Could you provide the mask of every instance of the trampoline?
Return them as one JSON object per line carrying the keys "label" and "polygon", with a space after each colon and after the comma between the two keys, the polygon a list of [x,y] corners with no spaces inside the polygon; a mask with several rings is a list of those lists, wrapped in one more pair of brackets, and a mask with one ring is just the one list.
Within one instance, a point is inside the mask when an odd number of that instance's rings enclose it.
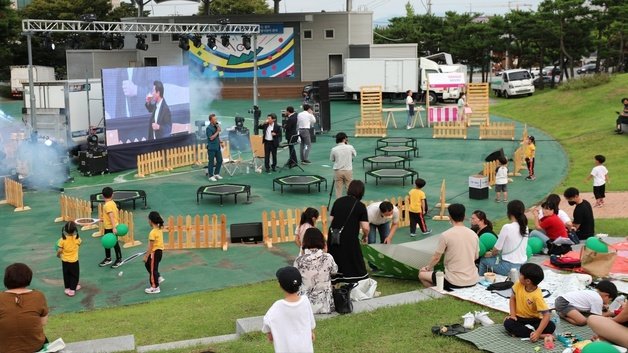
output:
{"label": "trampoline", "polygon": [[238,194],[246,194],[248,203],[250,199],[250,185],[240,184],[233,184],[229,183],[227,184],[219,184],[205,185],[198,188],[196,193],[197,205],[203,197],[203,195],[211,195],[220,197],[220,205],[223,206],[223,197],[225,196],[234,195],[234,201],[237,205],[237,200]]}
{"label": "trampoline", "polygon": [[411,158],[410,154],[413,153],[414,157],[418,157],[418,147],[401,145],[401,146],[394,145],[396,146],[383,146],[375,148],[375,153],[377,156],[377,152],[383,152],[384,155],[387,156],[390,154],[395,154],[395,153],[404,155],[407,159]]}
{"label": "trampoline", "polygon": [[403,186],[405,186],[405,178],[410,177],[413,183],[415,176],[418,177],[418,172],[408,168],[400,169],[380,168],[369,171],[365,173],[365,184],[367,181],[367,176],[371,176],[375,178],[376,184],[377,186],[379,179],[386,179],[393,178],[402,179]]}
{"label": "trampoline", "polygon": [[287,176],[279,177],[273,180],[273,192],[275,189],[275,184],[280,185],[281,189],[281,193],[283,193],[283,186],[308,186],[308,193],[311,193],[311,185],[317,185],[319,193],[321,190],[321,183],[325,183],[325,190],[327,190],[327,181],[324,177],[316,175],[291,175]]}
{"label": "trampoline", "polygon": [[418,148],[418,144],[416,139],[411,137],[387,137],[385,138],[381,138],[377,140],[377,147],[383,146],[400,145],[414,147]]}
{"label": "trampoline", "polygon": [[406,168],[406,162],[410,167],[410,159],[400,156],[370,156],[363,159],[363,169],[365,165],[365,162],[369,162],[372,170],[374,166],[381,164],[392,164],[394,169],[399,167]]}
{"label": "trampoline", "polygon": [[[144,203],[144,209],[147,209],[146,192],[142,190],[117,190],[113,192],[112,199],[120,209],[122,203],[132,201],[133,209],[137,208],[136,207],[136,200],[141,199]],[[102,193],[90,195],[90,203],[92,210],[94,207],[94,203],[104,203],[105,201]]]}

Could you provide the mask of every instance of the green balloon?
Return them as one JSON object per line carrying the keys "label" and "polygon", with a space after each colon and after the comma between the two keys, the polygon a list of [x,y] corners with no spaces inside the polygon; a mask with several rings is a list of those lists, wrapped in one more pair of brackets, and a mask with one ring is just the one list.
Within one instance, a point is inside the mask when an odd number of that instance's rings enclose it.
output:
{"label": "green balloon", "polygon": [[117,234],[117,236],[125,236],[128,232],[128,227],[126,224],[120,223],[116,226]]}
{"label": "green balloon", "polygon": [[530,260],[532,258],[533,254],[533,252],[529,244],[526,249],[526,252],[528,260]]}
{"label": "green balloon", "polygon": [[608,253],[608,246],[598,238],[596,237],[591,237],[586,240],[585,246],[589,249],[599,253]]}
{"label": "green balloon", "polygon": [[528,240],[528,245],[531,249],[533,253],[533,254],[537,254],[541,253],[544,247],[543,241],[539,238],[535,237],[530,237]]}
{"label": "green balloon", "polygon": [[484,245],[486,250],[489,251],[487,250],[493,249],[497,241],[497,237],[494,234],[490,233],[485,233],[480,236],[480,243]]}
{"label": "green balloon", "polygon": [[101,239],[102,246],[106,249],[110,249],[114,247],[117,242],[117,240],[116,236],[112,233],[106,233]]}
{"label": "green balloon", "polygon": [[485,253],[488,251],[483,242],[480,241],[479,244],[479,257],[484,257]]}
{"label": "green balloon", "polygon": [[585,346],[584,347],[581,352],[584,353],[619,353],[619,351],[616,347],[609,343],[604,341],[596,341],[591,343],[590,343]]}

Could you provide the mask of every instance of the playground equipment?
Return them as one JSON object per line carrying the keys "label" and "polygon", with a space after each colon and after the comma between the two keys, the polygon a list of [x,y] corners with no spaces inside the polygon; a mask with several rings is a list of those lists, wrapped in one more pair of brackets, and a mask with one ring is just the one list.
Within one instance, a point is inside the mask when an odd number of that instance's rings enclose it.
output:
{"label": "playground equipment", "polygon": [[355,133],[355,137],[385,137],[387,133],[386,126],[382,118],[382,95],[381,86],[361,86],[360,101],[361,120],[356,124]]}

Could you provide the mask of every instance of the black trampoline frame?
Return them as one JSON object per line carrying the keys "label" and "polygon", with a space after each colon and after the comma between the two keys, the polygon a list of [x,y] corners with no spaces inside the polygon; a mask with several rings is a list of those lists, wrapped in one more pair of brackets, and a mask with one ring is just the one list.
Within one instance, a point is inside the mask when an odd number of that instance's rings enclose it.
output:
{"label": "black trampoline frame", "polygon": [[[220,184],[210,184],[201,186],[197,189],[196,196],[198,205],[203,198],[203,195],[215,196],[219,196],[220,200],[220,205],[223,206],[223,196],[234,195],[234,203],[237,204],[237,200],[238,194],[242,194],[246,193],[248,203],[250,201],[251,187],[252,186],[244,184],[226,183]],[[204,192],[205,188],[210,187],[217,187],[220,186],[235,186],[242,187],[241,191],[224,193],[220,194],[221,193]]]}
{"label": "black trampoline frame", "polygon": [[[406,164],[407,162],[407,167],[410,167],[410,159],[407,158],[402,156],[394,155],[389,155],[391,156],[385,155],[381,156],[383,155],[378,156],[376,155],[374,156],[370,156],[363,158],[362,163],[363,161],[363,168],[365,168],[365,162],[369,162],[371,166],[371,169],[380,164],[392,164],[395,170],[396,169],[397,169],[400,164],[402,169],[406,169]],[[395,161],[379,161],[381,162],[368,160],[370,158],[374,158],[376,157],[396,157],[401,158],[401,160]]]}
{"label": "black trampoline frame", "polygon": [[[115,190],[112,197],[113,200],[116,204],[119,209],[120,209],[123,202],[132,201],[133,209],[136,209],[136,200],[141,199],[144,203],[144,209],[148,208],[147,207],[147,203],[146,192],[143,190]],[[115,197],[116,193],[120,192],[133,192],[137,193],[137,196],[131,198],[117,199]],[[102,196],[102,193],[95,194],[90,194],[90,205],[93,210],[94,208],[94,203],[105,203],[105,199],[99,201],[98,196]]]}
{"label": "black trampoline frame", "polygon": [[[411,177],[411,183],[413,183],[416,175],[417,179],[419,177],[419,173],[413,169],[405,168],[401,169],[383,168],[379,168],[369,171],[365,172],[365,177],[364,179],[366,185],[367,181],[367,176],[369,175],[375,178],[376,184],[377,186],[379,179],[392,179],[396,178],[398,179],[402,179],[402,185],[405,186],[405,180],[407,177]],[[382,170],[392,170],[405,171],[407,174],[396,176],[385,176],[377,175],[376,173]]]}
{"label": "black trampoline frame", "polygon": [[[377,140],[377,147],[394,146],[401,146],[416,147],[418,151],[418,142],[416,138],[408,137],[384,137],[386,138],[381,138]],[[385,141],[392,139],[405,139],[405,141]]]}
{"label": "black trampoline frame", "polygon": [[[384,146],[376,147],[375,151],[375,155],[378,156],[377,152],[383,152],[385,157],[386,156],[390,155],[388,154],[393,154],[402,153],[404,154],[406,158],[410,159],[411,158],[410,153],[414,153],[413,154],[414,157],[418,157],[418,147],[403,145],[387,145],[389,146]],[[408,149],[405,151],[386,151],[385,149],[389,147],[404,147]]]}
{"label": "black trampoline frame", "polygon": [[[317,185],[319,193],[321,190],[321,183],[325,182],[325,191],[328,188],[327,179],[319,175],[313,175],[309,174],[307,175],[290,175],[279,177],[273,179],[273,191],[275,191],[275,184],[280,185],[281,189],[281,193],[283,194],[283,186],[308,186],[308,193],[311,193],[311,185]],[[282,182],[281,180],[289,177],[311,177],[318,178],[318,180],[311,183],[305,184],[287,184]]]}

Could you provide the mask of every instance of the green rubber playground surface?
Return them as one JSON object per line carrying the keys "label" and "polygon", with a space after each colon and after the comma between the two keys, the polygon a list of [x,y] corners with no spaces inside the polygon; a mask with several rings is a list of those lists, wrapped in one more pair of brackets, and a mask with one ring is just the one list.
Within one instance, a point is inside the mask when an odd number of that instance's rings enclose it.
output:
{"label": "green rubber playground surface", "polygon": [[[261,221],[261,211],[327,205],[331,189],[333,173],[328,151],[335,145],[335,134],[342,130],[350,136],[349,141],[356,148],[358,155],[354,162],[354,178],[364,180],[362,158],[375,155],[377,138],[352,138],[355,123],[359,116],[359,104],[351,102],[332,102],[332,131],[318,136],[310,154],[311,165],[303,166],[305,173],[295,169],[269,174],[246,173],[246,167],[242,166],[238,174],[229,177],[224,171],[222,182],[251,185],[251,204],[245,204],[245,195],[240,195],[237,206],[231,197],[224,197],[224,205],[220,206],[218,197],[205,196],[197,206],[196,191],[201,185],[209,185],[204,169],[188,167],[140,179],[134,177],[135,170],[84,178],[73,169],[74,182],[65,184],[65,194],[87,200],[91,194],[99,193],[104,186],[127,190],[139,189],[146,192],[149,209],[143,209],[140,201],[134,211],[128,202],[122,207],[135,213],[135,239],[144,242],[140,246],[123,250],[123,258],[145,250],[149,228],[146,218],[151,210],[159,211],[164,218],[171,215],[226,214],[228,224]],[[80,232],[83,239],[80,256],[82,290],[72,299],[64,295],[60,261],[56,258],[53,247],[60,234],[62,223],[52,222],[59,214],[59,191],[26,191],[25,204],[31,207],[31,211],[14,213],[12,207],[0,204],[0,224],[4,225],[0,247],[0,268],[17,261],[27,263],[35,272],[32,287],[44,291],[54,312],[79,311],[148,301],[156,297],[145,294],[143,289],[148,286],[148,278],[141,257],[117,269],[97,267],[105,254],[99,240],[91,237],[92,231]],[[447,203],[463,203],[467,209],[467,214],[476,209],[483,209],[491,219],[504,218],[506,204],[493,202],[494,192],[485,200],[471,200],[468,196],[468,176],[480,173],[485,156],[502,147],[509,158],[519,145],[519,141],[478,140],[478,127],[471,128],[468,140],[432,139],[432,128],[405,129],[405,114],[397,113],[397,125],[404,128],[388,130],[388,137],[415,137],[418,141],[420,156],[412,159],[410,165],[427,183],[425,190],[430,206],[437,202],[442,179],[447,179]],[[298,250],[295,244],[281,244],[268,249],[261,245],[230,245],[227,252],[217,249],[165,251],[160,270],[166,280],[161,286],[161,297],[251,283],[273,278],[277,268],[292,263]],[[508,187],[510,200],[521,199],[527,206],[539,201],[556,187],[566,174],[568,161],[564,152],[558,143],[538,130],[530,128],[537,141],[537,181],[525,181],[523,177],[516,177]],[[273,178],[294,174],[312,174],[327,177],[329,190],[313,188],[309,194],[301,187],[284,187],[284,192],[272,190]],[[376,188],[374,178],[369,176],[364,201],[374,201],[407,194],[411,186],[401,187],[401,179],[382,179]],[[233,125],[235,114],[247,117],[246,124],[250,129],[252,122],[245,113],[252,102],[243,100],[215,101],[212,108],[226,127]],[[261,100],[259,104],[264,114],[272,112],[278,113],[288,105],[299,106],[299,101]],[[449,222],[437,222],[430,220],[437,210],[431,210],[428,225],[436,235],[449,227]],[[408,228],[400,228],[394,239],[395,243],[411,241]],[[278,154],[279,166],[287,162],[288,154],[286,150]],[[523,127],[517,122],[516,138],[520,138]],[[194,116],[207,116],[208,106]],[[243,154],[243,159],[250,159],[250,154]],[[497,117],[492,117],[493,121],[503,121]]]}

